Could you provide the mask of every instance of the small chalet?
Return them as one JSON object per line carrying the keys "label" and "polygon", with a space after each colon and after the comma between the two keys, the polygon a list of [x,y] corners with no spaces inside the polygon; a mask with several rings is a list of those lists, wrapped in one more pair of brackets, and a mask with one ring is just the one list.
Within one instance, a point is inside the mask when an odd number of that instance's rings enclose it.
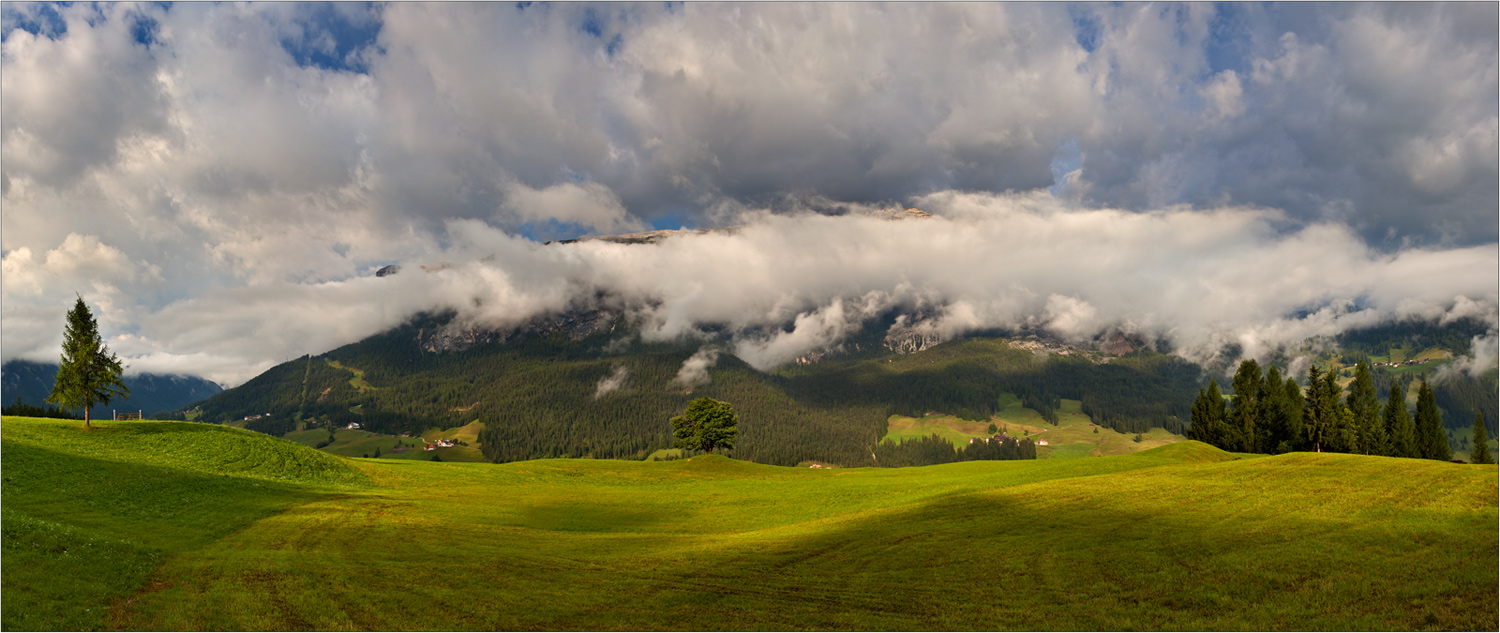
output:
{"label": "small chalet", "polygon": [[351,422],[344,428],[351,430],[361,429],[361,424],[356,422]]}

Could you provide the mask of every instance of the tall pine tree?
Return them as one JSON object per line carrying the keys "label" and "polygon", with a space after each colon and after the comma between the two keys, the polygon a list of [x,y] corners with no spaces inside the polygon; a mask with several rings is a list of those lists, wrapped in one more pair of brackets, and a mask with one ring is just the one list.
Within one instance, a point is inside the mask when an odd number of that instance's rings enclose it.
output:
{"label": "tall pine tree", "polygon": [[1225,421],[1226,413],[1222,395],[1215,380],[1211,379],[1207,390],[1201,389],[1192,406],[1191,413],[1191,426],[1188,430],[1188,437],[1220,448],[1227,448],[1226,443],[1227,427]]}
{"label": "tall pine tree", "polygon": [[1231,450],[1241,452],[1255,452],[1259,449],[1256,431],[1259,414],[1262,386],[1262,375],[1258,363],[1252,359],[1246,359],[1240,365],[1232,381],[1234,392],[1231,402],[1231,412],[1228,417]]}
{"label": "tall pine tree", "polygon": [[1305,405],[1304,390],[1296,383],[1295,378],[1288,376],[1283,386],[1284,392],[1283,404],[1287,413],[1287,420],[1285,450],[1278,448],[1278,452],[1287,452],[1299,450],[1305,450],[1305,435],[1303,427]]}
{"label": "tall pine tree", "polygon": [[1303,417],[1304,427],[1308,440],[1316,452],[1322,452],[1324,445],[1338,430],[1340,423],[1336,392],[1331,391],[1329,382],[1316,365],[1310,365],[1308,376],[1309,383]]}
{"label": "tall pine tree", "polygon": [[1441,418],[1441,414],[1436,405],[1434,395],[1427,381],[1424,380],[1419,389],[1417,406],[1414,418],[1414,423],[1416,430],[1416,441],[1422,458],[1448,461],[1451,457],[1449,443]]}
{"label": "tall pine tree", "polygon": [[1388,437],[1389,456],[1415,458],[1420,456],[1416,443],[1414,430],[1406,406],[1403,386],[1398,382],[1392,385],[1384,411],[1384,419]]}
{"label": "tall pine tree", "polygon": [[1356,367],[1355,377],[1346,400],[1346,405],[1353,417],[1353,423],[1358,435],[1356,452],[1368,455],[1384,455],[1388,452],[1384,423],[1380,415],[1380,405],[1370,368],[1366,360],[1361,360]]}
{"label": "tall pine tree", "polygon": [[1473,448],[1470,454],[1470,462],[1476,464],[1491,464],[1495,461],[1489,450],[1487,432],[1484,423],[1484,417],[1482,412],[1476,412],[1476,416],[1473,431]]}
{"label": "tall pine tree", "polygon": [[1275,365],[1267,366],[1266,374],[1262,386],[1261,398],[1257,421],[1256,434],[1258,445],[1258,452],[1270,454],[1279,453],[1278,446],[1286,438],[1287,416],[1286,396],[1282,384],[1281,374]]}
{"label": "tall pine tree", "polygon": [[67,312],[62,354],[53,389],[46,401],[66,408],[83,407],[85,427],[90,428],[90,409],[97,404],[106,406],[116,396],[129,396],[129,390],[122,380],[122,368],[119,359],[103,345],[93,314],[79,296],[73,309]]}

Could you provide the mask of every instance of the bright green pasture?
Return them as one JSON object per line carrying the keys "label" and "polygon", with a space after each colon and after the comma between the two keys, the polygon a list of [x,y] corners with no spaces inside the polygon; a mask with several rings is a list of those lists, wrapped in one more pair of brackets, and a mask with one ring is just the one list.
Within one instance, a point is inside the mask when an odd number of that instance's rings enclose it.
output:
{"label": "bright green pasture", "polygon": [[990,437],[988,426],[993,423],[999,432],[1006,432],[1015,437],[1025,437],[1027,433],[1034,435],[1052,426],[1035,411],[1022,407],[1020,399],[1011,394],[1001,394],[999,404],[1002,409],[987,421],[972,421],[939,413],[918,418],[896,415],[889,416],[887,423],[887,433],[880,439],[901,442],[936,434],[956,446],[967,446],[972,438]]}
{"label": "bright green pasture", "polygon": [[956,446],[967,446],[971,437],[988,437],[987,427],[991,423],[987,421],[981,422],[969,421],[946,415],[935,415],[915,418],[893,415],[888,418],[888,432],[882,437],[882,441],[890,440],[898,443],[931,435],[936,434]]}
{"label": "bright green pasture", "polygon": [[[1496,468],[1349,455],[1293,454],[1244,461],[1197,442],[1182,442],[1126,456],[1065,460],[971,462],[910,469],[799,469],[757,465],[710,455],[668,462],[545,460],[502,465],[334,459],[369,479],[307,484],[213,473],[222,490],[179,506],[175,496],[202,484],[205,471],[191,452],[139,473],[129,451],[105,451],[103,435],[57,453],[48,438],[74,433],[60,425],[5,419],[5,627],[41,628],[12,607],[94,606],[109,615],[42,627],[199,630],[836,629],[1495,629],[1497,561]],[[68,529],[87,530],[97,542],[79,546],[90,559],[118,551],[142,573],[102,588],[56,573],[52,594],[16,583],[12,551],[41,550],[75,538]],[[98,450],[114,470],[96,479],[59,466]],[[16,495],[18,479],[64,480],[74,478],[51,495]],[[77,561],[47,552],[30,562],[46,573]],[[142,521],[136,508],[165,508],[148,531],[125,529]],[[107,481],[130,482],[101,504],[95,492]],[[39,524],[12,534],[12,513],[19,510]],[[195,523],[222,511],[217,532]],[[261,436],[297,454],[317,452]],[[101,575],[121,563],[88,562]]]}
{"label": "bright green pasture", "polygon": [[1059,422],[1056,426],[1044,425],[1040,432],[1033,432],[1032,440],[1047,440],[1048,446],[1038,446],[1038,458],[1065,458],[1069,457],[1125,455],[1182,441],[1186,438],[1155,427],[1144,434],[1141,442],[1134,442],[1135,433],[1121,433],[1108,428],[1095,425],[1089,417],[1081,412],[1081,401],[1064,399],[1056,410]]}
{"label": "bright green pasture", "polygon": [[1047,422],[1035,411],[1022,407],[1018,399],[1008,395],[1002,397],[1003,410],[989,421],[975,422],[941,414],[916,418],[894,415],[888,419],[888,430],[882,441],[888,439],[899,442],[936,434],[957,446],[966,446],[973,437],[988,437],[988,426],[993,423],[1000,429],[1017,438],[1028,437],[1035,441],[1046,440],[1048,445],[1038,447],[1038,459],[1123,455],[1159,447],[1187,439],[1156,427],[1144,434],[1141,442],[1134,442],[1134,433],[1123,433],[1095,425],[1089,417],[1081,412],[1081,401],[1063,399],[1056,411],[1058,422],[1055,426]]}
{"label": "bright green pasture", "polygon": [[682,456],[684,450],[675,448],[669,448],[665,449],[659,449],[653,452],[644,459],[644,461],[662,461],[679,458]]}
{"label": "bright green pasture", "polygon": [[111,609],[145,587],[152,571],[171,556],[205,547],[233,532],[294,505],[369,486],[367,477],[345,460],[256,433],[219,426],[178,422],[99,422],[93,430],[84,430],[78,422],[6,417],[3,423],[3,538],[4,566],[0,581],[0,621],[7,630],[60,630],[93,629],[104,627]]}
{"label": "bright green pasture", "polygon": [[[474,462],[485,461],[475,441],[470,442],[471,446],[456,446],[425,451],[426,441],[421,437],[402,438],[397,436],[380,434],[362,430],[339,429],[334,432],[335,441],[318,450],[335,455],[346,457],[374,457],[378,448],[381,458],[416,460],[431,460],[435,454],[443,461],[463,461]],[[325,427],[287,433],[284,438],[309,447],[314,447],[328,439],[328,432]],[[439,437],[464,439],[466,432],[479,424],[474,423],[443,432],[432,432],[423,436],[428,440],[434,440]]]}

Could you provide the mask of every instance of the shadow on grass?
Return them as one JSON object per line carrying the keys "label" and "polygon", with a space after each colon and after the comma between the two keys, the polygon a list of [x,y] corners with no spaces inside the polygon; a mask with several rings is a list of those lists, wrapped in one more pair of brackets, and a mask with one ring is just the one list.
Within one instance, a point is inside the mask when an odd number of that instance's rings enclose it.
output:
{"label": "shadow on grass", "polygon": [[[1399,524],[1369,525],[1327,516],[1300,515],[1287,507],[1217,506],[1204,494],[1110,497],[1079,492],[1084,485],[1040,486],[948,496],[830,530],[707,562],[646,592],[652,602],[634,608],[663,615],[667,628],[926,630],[1286,630],[1493,629],[1497,608],[1495,514],[1434,516]],[[1037,502],[1025,497],[1055,492],[1060,498]],[[571,628],[563,620],[549,625]]]}
{"label": "shadow on grass", "polygon": [[0,613],[6,630],[101,628],[111,603],[141,589],[162,556],[197,548],[291,505],[329,496],[328,492],[285,484],[93,458],[10,442],[4,442],[5,467],[0,492],[4,499],[5,521],[0,536],[6,558],[0,585],[4,598]]}

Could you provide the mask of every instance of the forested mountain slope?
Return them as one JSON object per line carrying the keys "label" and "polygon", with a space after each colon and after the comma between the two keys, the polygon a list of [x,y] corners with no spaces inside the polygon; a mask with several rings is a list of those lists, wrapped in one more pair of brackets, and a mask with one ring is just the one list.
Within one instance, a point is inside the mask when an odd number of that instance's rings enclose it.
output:
{"label": "forested mountain slope", "polygon": [[[396,329],[326,353],[293,360],[205,401],[192,417],[281,435],[300,426],[361,424],[365,430],[394,434],[483,423],[479,442],[487,460],[508,461],[550,457],[640,458],[672,444],[669,421],[694,398],[706,396],[731,402],[740,416],[740,434],[733,457],[784,466],[812,459],[847,465],[873,465],[872,454],[891,414],[918,416],[935,411],[980,421],[998,412],[1002,395],[1011,394],[1048,419],[1061,398],[1081,400],[1083,412],[1101,425],[1132,434],[1155,427],[1182,434],[1190,419],[1191,402],[1209,377],[1201,367],[1177,357],[1134,345],[1111,346],[1120,356],[1029,335],[991,333],[929,346],[883,340],[889,323],[878,322],[845,340],[842,350],[764,373],[751,367],[719,345],[694,341],[644,344],[625,319],[608,311],[553,315],[511,331],[451,328],[451,315],[423,315]],[[1352,359],[1429,355],[1431,363],[1381,369],[1376,376],[1387,383],[1433,378],[1484,325],[1467,321],[1445,325],[1401,324],[1355,333],[1305,349],[1284,351],[1348,373]],[[1478,410],[1494,425],[1494,371],[1478,377],[1447,370],[1445,381],[1434,380],[1448,425],[1468,426]],[[706,381],[688,385],[678,379],[690,357],[706,368]]]}
{"label": "forested mountain slope", "polygon": [[[129,398],[113,400],[108,406],[94,407],[93,417],[109,417],[112,410],[135,412],[139,411],[148,416],[159,412],[175,410],[219,393],[223,390],[218,384],[193,376],[150,374],[125,375],[124,381],[130,391]],[[0,369],[0,389],[3,393],[4,405],[9,406],[18,400],[27,405],[44,406],[53,386],[58,368],[56,364],[40,363],[16,360],[5,363]]]}
{"label": "forested mountain slope", "polygon": [[849,465],[868,465],[890,414],[917,415],[938,410],[970,419],[984,419],[997,412],[1002,393],[1018,394],[1026,405],[1048,416],[1060,397],[1082,400],[1087,414],[1122,431],[1160,426],[1179,432],[1197,389],[1200,369],[1180,359],[1143,350],[1100,365],[1100,354],[1047,354],[989,336],[948,342],[916,353],[901,355],[871,344],[855,353],[766,373],[755,370],[731,354],[721,352],[707,372],[708,382],[690,387],[676,379],[685,362],[706,347],[698,342],[645,344],[631,334],[622,319],[594,314],[554,319],[513,334],[445,330],[449,316],[428,314],[383,334],[323,354],[290,361],[203,403],[196,417],[203,421],[244,423],[247,428],[280,435],[308,421],[342,426],[352,422],[382,433],[414,432],[482,421],[481,441],[486,457],[497,461],[576,456],[638,458],[672,444],[669,421],[694,398],[707,396],[733,403],[740,417],[740,434],[733,457],[784,466],[814,459]]}

